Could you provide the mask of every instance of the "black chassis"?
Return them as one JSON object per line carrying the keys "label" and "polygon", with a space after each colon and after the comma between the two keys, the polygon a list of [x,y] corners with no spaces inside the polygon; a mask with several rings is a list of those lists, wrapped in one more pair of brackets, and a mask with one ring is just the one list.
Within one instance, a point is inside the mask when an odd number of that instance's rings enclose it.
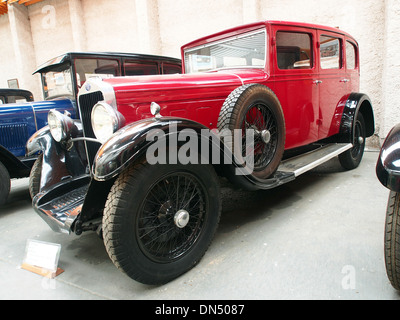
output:
{"label": "black chassis", "polygon": [[[102,156],[88,161],[86,150],[86,141],[80,120],[73,120],[77,129],[75,136],[71,137],[70,143],[64,144],[56,143],[53,139],[47,126],[31,137],[27,144],[27,152],[31,154],[43,151],[43,163],[39,193],[33,198],[33,206],[35,210],[49,225],[56,232],[68,233],[73,232],[78,235],[84,231],[93,230],[101,231],[101,223],[102,215],[107,196],[118,175],[131,165],[143,161],[147,149],[154,142],[146,141],[146,134],[153,129],[163,130],[166,134],[166,138],[170,136],[169,130],[171,122],[177,126],[177,132],[189,128],[194,130],[198,133],[205,128],[202,124],[187,119],[167,117],[156,117],[143,120],[127,125],[115,133],[112,139],[107,142],[101,147]],[[346,101],[342,118],[340,133],[330,139],[314,144],[310,147],[321,154],[316,153],[317,161],[312,162],[314,166],[323,163],[317,159],[322,156],[325,161],[345,150],[340,146],[345,145],[347,150],[353,141],[354,127],[354,120],[359,112],[363,114],[366,124],[366,137],[373,135],[375,126],[372,105],[368,97],[364,94],[354,93]],[[282,170],[278,169],[274,176],[268,179],[260,180],[247,175],[235,176],[234,182],[247,189],[253,190],[273,188],[295,179],[298,174],[291,170]],[[234,176],[234,170],[240,166],[234,160],[232,165],[213,165],[218,174],[230,178]],[[210,148],[214,146],[215,141],[219,141],[217,146],[223,157],[227,150],[220,141],[209,137],[208,142]],[[326,156],[326,147],[332,148],[332,144],[335,151]],[[291,154],[289,158],[281,163],[292,160]],[[89,139],[92,144],[94,139]],[[101,146],[98,142],[97,149]],[[199,133],[199,139],[203,139]]]}

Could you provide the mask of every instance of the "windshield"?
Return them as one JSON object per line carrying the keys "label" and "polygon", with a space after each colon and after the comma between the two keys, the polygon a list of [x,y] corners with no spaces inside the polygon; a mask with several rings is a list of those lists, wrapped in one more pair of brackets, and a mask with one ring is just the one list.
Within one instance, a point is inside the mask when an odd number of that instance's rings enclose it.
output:
{"label": "windshield", "polygon": [[73,87],[72,83],[70,66],[68,64],[64,66],[64,70],[50,71],[42,74],[43,80],[43,84],[44,96],[46,100],[48,99],[55,98],[63,96],[72,96],[74,95],[73,91]]}
{"label": "windshield", "polygon": [[237,36],[220,41],[185,50],[184,54],[185,64],[185,72],[188,73],[202,72],[219,69],[228,68],[236,68],[240,67],[251,68],[264,68],[266,56],[266,34],[265,30],[261,30]]}
{"label": "windshield", "polygon": [[75,71],[76,82],[77,88],[74,88],[73,81],[71,75],[71,64],[70,62],[60,65],[51,66],[52,70],[42,73],[44,95],[46,100],[62,97],[70,97],[74,98],[76,90],[80,88],[87,79],[95,76],[105,78],[113,77],[120,75],[120,69],[119,62],[116,58],[111,59],[101,58],[74,58],[73,68]]}

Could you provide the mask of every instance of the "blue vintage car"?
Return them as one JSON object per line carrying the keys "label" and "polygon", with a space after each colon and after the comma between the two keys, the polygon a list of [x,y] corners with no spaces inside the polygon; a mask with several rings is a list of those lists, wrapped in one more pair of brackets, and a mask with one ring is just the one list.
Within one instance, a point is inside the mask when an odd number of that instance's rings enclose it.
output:
{"label": "blue vintage car", "polygon": [[71,114],[71,118],[79,118],[76,105],[77,94],[79,89],[87,79],[94,76],[103,78],[119,76],[166,74],[181,73],[181,60],[167,57],[139,54],[117,53],[86,53],[70,52],[54,58],[42,65],[34,73],[41,74],[43,94],[46,101],[5,104],[0,104],[0,206],[6,202],[10,189],[10,179],[28,177],[37,156],[25,157],[25,145],[30,136],[47,124],[48,111],[53,109]]}

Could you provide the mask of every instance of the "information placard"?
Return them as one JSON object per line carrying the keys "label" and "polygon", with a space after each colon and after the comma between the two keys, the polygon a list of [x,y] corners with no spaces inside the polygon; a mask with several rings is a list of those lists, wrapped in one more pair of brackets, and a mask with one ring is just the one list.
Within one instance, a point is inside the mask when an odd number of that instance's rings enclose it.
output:
{"label": "information placard", "polygon": [[37,240],[28,239],[26,246],[25,257],[21,266],[22,268],[47,277],[53,278],[59,274],[64,271],[58,267],[58,263],[61,249],[61,245],[53,243],[45,242]]}

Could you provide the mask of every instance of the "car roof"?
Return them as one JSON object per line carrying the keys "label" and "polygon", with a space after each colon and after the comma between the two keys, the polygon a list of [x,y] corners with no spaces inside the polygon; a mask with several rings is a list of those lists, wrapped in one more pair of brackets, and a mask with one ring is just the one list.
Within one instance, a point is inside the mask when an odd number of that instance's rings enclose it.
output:
{"label": "car roof", "polygon": [[265,27],[269,25],[276,25],[294,27],[298,27],[312,29],[323,30],[347,36],[357,43],[357,41],[349,34],[335,27],[326,26],[317,24],[298,22],[286,21],[270,20],[267,20],[243,25],[227,29],[198,39],[183,45],[181,49],[183,50],[187,48],[205,44],[214,41],[247,32]]}
{"label": "car roof", "polygon": [[105,58],[128,58],[144,60],[157,60],[167,62],[177,63],[181,64],[181,60],[177,58],[156,55],[142,54],[132,53],[110,52],[68,52],[51,59],[39,66],[37,70],[33,74],[44,72],[54,66],[63,64],[69,62],[76,57],[82,57]]}
{"label": "car roof", "polygon": [[28,96],[32,96],[32,93],[30,91],[22,89],[16,89],[4,88],[0,88],[0,94],[11,95],[19,95]]}

